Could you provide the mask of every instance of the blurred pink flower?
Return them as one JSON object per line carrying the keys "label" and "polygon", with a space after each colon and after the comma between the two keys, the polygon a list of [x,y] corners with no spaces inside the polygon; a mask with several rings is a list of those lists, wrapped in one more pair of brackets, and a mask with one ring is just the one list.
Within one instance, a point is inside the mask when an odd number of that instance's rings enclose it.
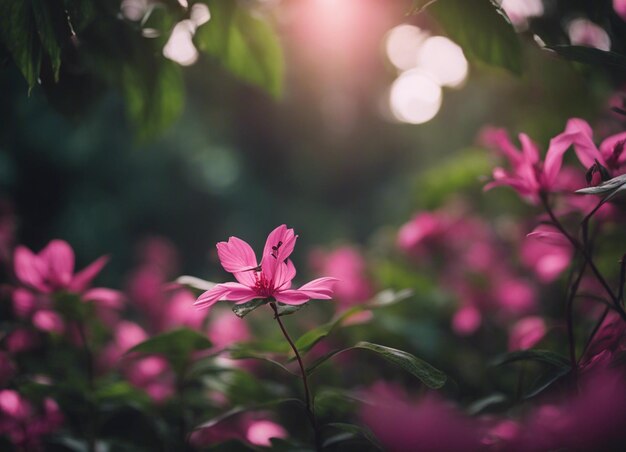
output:
{"label": "blurred pink flower", "polygon": [[205,314],[193,308],[193,304],[197,298],[189,290],[183,289],[178,289],[173,292],[169,299],[164,311],[163,323],[162,327],[166,330],[184,326],[195,329],[200,330],[204,320]]}
{"label": "blurred pink flower", "polygon": [[58,334],[62,334],[65,328],[65,324],[62,318],[59,314],[54,311],[50,310],[38,310],[33,316],[32,321],[33,325],[41,331]]}
{"label": "blurred pink flower", "polygon": [[259,446],[265,446],[267,447],[271,446],[270,438],[286,438],[288,435],[285,429],[280,425],[268,420],[259,420],[257,421],[252,421],[247,429],[246,438],[250,443]]}
{"label": "blurred pink flower", "polygon": [[408,395],[400,389],[384,383],[377,383],[366,392],[365,396],[369,403],[364,403],[361,408],[361,417],[388,451],[410,451],[414,450],[437,451],[472,451],[480,449],[480,434],[476,424],[457,409],[434,393],[430,393],[418,400],[412,401]]}
{"label": "blurred pink flower", "polygon": [[626,21],[626,0],[613,0],[613,7],[616,13],[622,20]]}
{"label": "blurred pink flower", "polygon": [[611,41],[607,32],[598,25],[585,18],[579,18],[571,21],[568,25],[568,33],[572,45],[578,45],[596,48],[605,51],[609,51],[611,47]]}
{"label": "blurred pink flower", "polygon": [[219,311],[217,315],[211,316],[211,320],[208,329],[208,336],[216,349],[223,349],[235,343],[249,340],[251,337],[249,329],[247,324],[244,320],[232,315],[230,311]]}
{"label": "blurred pink flower", "polygon": [[455,333],[460,336],[467,336],[472,334],[478,330],[482,322],[482,316],[479,310],[475,307],[471,305],[466,305],[457,310],[452,319],[452,328]]}
{"label": "blurred pink flower", "polygon": [[536,307],[536,297],[534,288],[528,282],[521,279],[509,276],[504,276],[494,282],[494,296],[497,301],[499,306],[504,312],[517,315],[529,313]]}
{"label": "blurred pink flower", "polygon": [[108,261],[108,257],[102,256],[80,272],[74,274],[74,252],[68,243],[62,240],[53,240],[37,255],[24,246],[18,246],[15,251],[14,260],[15,273],[20,282],[43,293],[48,293],[61,290],[66,290],[76,293],[83,292]]}
{"label": "blurred pink flower", "polygon": [[567,240],[555,227],[547,225],[540,225],[530,234],[523,240],[521,251],[521,259],[524,265],[531,269],[536,273],[540,280],[547,283],[555,280],[563,271],[569,267],[573,256],[573,250],[571,245]]}
{"label": "blurred pink flower", "polygon": [[7,351],[11,353],[18,353],[28,351],[38,346],[39,344],[39,337],[35,332],[25,328],[18,328],[8,333],[4,340]]}
{"label": "blurred pink flower", "polygon": [[297,237],[294,232],[283,224],[271,232],[267,239],[259,266],[252,248],[245,241],[231,236],[228,242],[221,242],[217,244],[218,255],[225,270],[233,274],[238,282],[231,282],[219,284],[200,296],[195,304],[200,309],[205,309],[210,307],[218,301],[225,300],[233,301],[239,304],[256,298],[267,299],[273,298],[277,301],[287,304],[296,305],[302,304],[311,299],[328,299],[332,297],[335,278],[325,277],[316,279],[295,290],[291,288],[291,280],[295,277],[296,271],[292,262],[288,259],[294,248]]}
{"label": "blurred pink flower", "polygon": [[534,347],[546,334],[546,328],[545,321],[540,316],[530,316],[519,320],[519,321],[514,324],[509,333],[509,351],[524,350]]}
{"label": "blurred pink flower", "polygon": [[498,167],[493,170],[494,181],[485,186],[485,191],[497,186],[510,186],[521,196],[532,204],[538,204],[542,193],[548,193],[561,189],[561,182],[559,178],[564,154],[572,145],[581,163],[587,168],[594,164],[595,159],[604,162],[603,157],[590,140],[591,129],[586,130],[584,121],[574,118],[569,120],[564,131],[550,140],[549,147],[545,157],[545,161],[541,161],[537,146],[525,133],[518,134],[522,149],[520,150],[512,143],[505,129],[487,128],[481,133],[481,140],[483,144],[502,153],[509,161],[511,171]]}
{"label": "blurred pink flower", "polygon": [[423,251],[430,241],[444,235],[449,223],[445,217],[439,213],[422,212],[415,215],[409,222],[402,226],[398,232],[397,240],[397,244],[400,249],[406,252],[418,251],[417,252]]}

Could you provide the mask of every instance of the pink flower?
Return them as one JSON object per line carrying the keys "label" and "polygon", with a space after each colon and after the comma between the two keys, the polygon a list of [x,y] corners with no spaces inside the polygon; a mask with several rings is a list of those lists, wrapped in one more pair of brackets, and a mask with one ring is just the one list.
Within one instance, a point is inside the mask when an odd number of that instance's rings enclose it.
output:
{"label": "pink flower", "polygon": [[546,334],[546,326],[543,318],[536,316],[529,316],[518,321],[511,329],[509,335],[509,351],[530,349],[536,345]]}
{"label": "pink flower", "polygon": [[452,328],[457,335],[462,336],[470,335],[476,332],[482,323],[482,316],[480,311],[475,307],[471,305],[466,305],[468,306],[461,307],[454,315],[452,319]]}
{"label": "pink flower", "polygon": [[523,241],[521,252],[521,257],[523,264],[534,270],[540,280],[547,283],[555,280],[563,271],[569,267],[573,254],[573,250],[571,245],[567,240],[556,228],[546,225],[540,225]]}
{"label": "pink flower", "polygon": [[415,215],[409,222],[402,226],[398,232],[397,240],[397,244],[400,249],[406,252],[417,251],[421,251],[428,242],[435,238],[442,237],[445,233],[449,226],[447,220],[444,215],[437,213],[423,212]]}
{"label": "pink flower", "polygon": [[291,289],[291,282],[296,273],[293,263],[288,259],[294,248],[297,237],[294,233],[293,229],[289,229],[283,224],[272,231],[268,236],[259,265],[252,249],[246,242],[236,237],[230,237],[228,242],[221,242],[217,244],[218,255],[225,270],[233,274],[238,282],[231,282],[218,284],[213,288],[200,296],[194,304],[200,309],[205,309],[210,307],[218,301],[225,300],[233,301],[239,304],[255,299],[274,299],[285,304],[296,305],[302,304],[311,299],[331,299],[333,292],[332,288],[337,279],[328,277],[320,278],[314,280],[297,289]]}
{"label": "pink flower", "polygon": [[539,201],[541,194],[547,194],[563,187],[559,178],[564,154],[572,145],[581,163],[587,168],[593,165],[596,159],[602,164],[604,159],[591,140],[591,129],[584,121],[574,118],[569,121],[564,132],[552,138],[544,162],[541,161],[537,145],[525,134],[520,134],[519,138],[522,149],[520,150],[513,144],[505,130],[501,129],[488,128],[482,134],[482,142],[488,147],[493,148],[502,153],[509,161],[512,169],[508,171],[499,167],[493,170],[494,181],[485,186],[485,191],[497,186],[510,186],[529,202],[536,205]]}
{"label": "pink flower", "polygon": [[615,11],[615,12],[622,20],[626,21],[626,0],[613,0],[613,7]]}
{"label": "pink flower", "polygon": [[43,293],[49,293],[61,290],[66,290],[76,293],[82,293],[107,262],[108,257],[102,256],[80,272],[74,274],[74,252],[68,243],[62,240],[53,240],[37,255],[24,246],[18,246],[15,251],[14,262],[15,273],[20,282]]}
{"label": "pink flower", "polygon": [[568,25],[568,33],[572,45],[579,45],[596,48],[606,51],[609,51],[611,47],[611,41],[609,36],[605,30],[596,24],[584,18],[579,18],[571,21]]}
{"label": "pink flower", "polygon": [[250,333],[247,324],[244,320],[232,315],[232,313],[223,311],[212,317],[208,329],[208,337],[217,349],[223,349],[235,343],[245,341],[250,339]]}
{"label": "pink flower", "polygon": [[246,438],[251,444],[269,447],[271,446],[270,438],[285,438],[288,436],[286,430],[280,425],[268,420],[260,420],[258,421],[252,421],[247,429]]}
{"label": "pink flower", "polygon": [[35,313],[32,319],[33,325],[41,331],[53,333],[57,334],[61,334],[65,328],[65,324],[62,318],[59,314],[54,311],[50,310],[40,310]]}

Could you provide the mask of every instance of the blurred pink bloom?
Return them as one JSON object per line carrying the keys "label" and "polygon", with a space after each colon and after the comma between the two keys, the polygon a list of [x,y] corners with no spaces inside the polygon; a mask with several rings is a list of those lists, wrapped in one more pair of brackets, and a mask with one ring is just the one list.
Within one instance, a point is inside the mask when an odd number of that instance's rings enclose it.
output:
{"label": "blurred pink bloom", "polygon": [[78,273],[74,273],[74,252],[68,243],[62,240],[53,240],[37,255],[24,246],[18,246],[15,251],[14,260],[15,274],[20,281],[27,286],[38,290],[44,293],[48,293],[61,290],[66,290],[76,293],[83,292],[108,261],[108,257],[104,256],[98,259]]}
{"label": "blurred pink bloom", "polygon": [[611,313],[606,317],[596,335],[586,351],[585,355],[580,361],[580,367],[586,371],[590,369],[595,369],[611,365],[618,353],[624,351],[626,348],[624,340],[626,337],[626,325],[623,321],[617,314]]}
{"label": "blurred pink bloom", "polygon": [[39,338],[36,333],[25,328],[18,328],[9,333],[5,338],[5,346],[10,353],[18,353],[28,351],[38,346],[39,344]]}
{"label": "blurred pink bloom", "polygon": [[270,438],[286,438],[288,435],[285,429],[280,425],[268,420],[260,420],[256,421],[252,421],[248,427],[246,434],[246,438],[251,444],[268,447],[271,446]]}
{"label": "blurred pink bloom", "polygon": [[587,168],[593,165],[596,159],[602,164],[604,159],[591,140],[591,129],[584,121],[574,118],[569,120],[564,131],[550,140],[549,148],[546,154],[545,161],[541,161],[537,145],[525,134],[520,134],[519,139],[522,147],[521,151],[512,143],[505,129],[487,128],[481,133],[481,140],[483,144],[500,152],[508,159],[511,167],[510,172],[498,167],[493,170],[494,181],[485,186],[485,191],[497,186],[507,185],[511,187],[532,204],[537,204],[542,193],[548,193],[561,189],[562,182],[559,177],[564,154],[572,145],[581,163]]}
{"label": "blurred pink bloom", "polygon": [[232,313],[227,311],[220,311],[217,315],[211,316],[211,320],[208,329],[208,336],[216,349],[223,349],[238,342],[248,341],[251,337],[250,332],[247,324],[244,320],[232,315]]}
{"label": "blurred pink bloom", "polygon": [[384,383],[377,383],[366,392],[366,399],[372,403],[364,403],[361,408],[361,417],[388,451],[472,451],[480,449],[480,434],[476,424],[452,405],[441,399],[436,393],[431,393],[413,402],[406,393],[400,389]]}
{"label": "blurred pink bloom", "polygon": [[65,326],[64,322],[62,318],[59,314],[54,311],[50,310],[39,310],[33,315],[32,322],[35,327],[40,330],[46,332],[52,333],[59,334],[63,333]]}
{"label": "blurred pink bloom", "polygon": [[160,356],[150,356],[138,359],[127,365],[124,370],[124,373],[130,383],[135,386],[144,390],[155,402],[161,402],[174,395],[174,376],[166,359]]}
{"label": "blurred pink bloom", "polygon": [[494,296],[498,303],[500,308],[504,311],[511,314],[524,314],[532,311],[535,307],[536,296],[534,288],[526,281],[518,278],[510,277],[503,277],[495,282],[494,292]]}
{"label": "blurred pink bloom", "polygon": [[517,422],[506,419],[504,420],[500,420],[487,431],[484,438],[482,439],[482,443],[490,448],[490,450],[508,450],[507,446],[510,447],[507,443],[515,441],[520,434],[523,427]]}
{"label": "blurred pink bloom", "polygon": [[626,0],[613,0],[613,7],[617,15],[621,18],[626,21]]}
{"label": "blurred pink bloom", "polygon": [[193,308],[193,304],[196,298],[191,291],[184,289],[177,289],[170,297],[164,310],[163,329],[172,329],[183,326],[199,330],[201,329],[205,316],[205,314]]}
{"label": "blurred pink bloom", "polygon": [[568,33],[572,45],[579,45],[596,48],[605,51],[609,51],[611,47],[611,41],[609,36],[605,30],[596,24],[584,18],[579,18],[571,21],[568,25]]}
{"label": "blurred pink bloom", "polygon": [[288,259],[294,248],[297,237],[294,232],[283,224],[271,232],[267,239],[259,266],[254,253],[249,244],[235,237],[230,237],[229,242],[221,242],[217,244],[218,255],[225,270],[233,274],[238,282],[232,282],[219,284],[199,297],[195,304],[200,309],[205,309],[210,307],[218,301],[225,300],[233,301],[239,304],[258,298],[265,299],[273,298],[277,301],[287,304],[296,305],[302,304],[311,299],[328,299],[332,297],[335,278],[326,277],[316,279],[295,290],[291,288],[291,280],[295,277],[296,271],[292,262]]}
{"label": "blurred pink bloom", "polygon": [[136,345],[148,339],[148,335],[142,327],[135,323],[130,321],[122,320],[115,325],[112,340],[99,355],[99,364],[106,369],[115,367],[122,356],[129,350]]}
{"label": "blurred pink bloom", "polygon": [[424,250],[424,247],[428,245],[428,242],[435,238],[443,236],[448,226],[448,222],[443,216],[438,213],[423,212],[417,214],[407,223],[400,228],[397,238],[397,244],[400,249],[407,252]]}
{"label": "blurred pink bloom", "polygon": [[567,240],[555,227],[547,225],[540,225],[523,241],[521,251],[521,257],[523,264],[534,270],[540,280],[547,283],[555,280],[564,270],[568,268],[571,262],[573,254],[573,250],[571,245]]}
{"label": "blurred pink bloom", "polygon": [[529,316],[518,321],[511,329],[509,333],[509,351],[524,350],[534,347],[546,334],[546,326],[543,318],[536,316]]}
{"label": "blurred pink bloom", "polygon": [[23,288],[15,288],[12,293],[12,298],[13,310],[16,316],[23,319],[31,317],[39,308],[45,307],[50,304],[47,298]]}
{"label": "blurred pink bloom", "polygon": [[465,336],[470,335],[477,331],[482,322],[482,316],[480,312],[476,307],[469,305],[461,307],[459,310],[457,310],[452,319],[452,328],[455,333],[460,336]]}

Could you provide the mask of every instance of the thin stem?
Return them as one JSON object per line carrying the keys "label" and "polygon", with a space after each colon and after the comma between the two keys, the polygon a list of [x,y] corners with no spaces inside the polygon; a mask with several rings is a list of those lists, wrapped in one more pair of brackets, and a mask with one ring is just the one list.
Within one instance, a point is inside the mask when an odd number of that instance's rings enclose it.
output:
{"label": "thin stem", "polygon": [[607,316],[610,309],[610,306],[607,305],[604,310],[593,329],[584,347],[578,362],[580,363],[586,354],[588,349],[600,328]]}
{"label": "thin stem", "polygon": [[566,317],[570,360],[572,368],[572,372],[576,370],[577,366],[573,320],[573,303],[581,281],[586,269],[587,261],[584,261],[577,277],[570,287],[570,291],[566,306]]}
{"label": "thin stem", "polygon": [[620,315],[626,322],[626,313],[622,307],[617,297],[594,263],[586,248],[586,244],[581,244],[578,240],[571,236],[556,217],[548,202],[546,194],[542,194],[541,199],[545,209],[549,216],[553,224],[581,254],[591,269],[599,283],[601,284],[613,302],[615,309]]}
{"label": "thin stem", "polygon": [[300,368],[305,395],[305,404],[308,417],[314,432],[315,440],[316,450],[321,450],[321,439],[319,434],[319,430],[314,412],[314,408],[311,402],[311,398],[306,371],[301,357],[293,341],[286,330],[279,315],[275,302],[268,303],[274,312],[274,316],[283,334],[293,351]]}
{"label": "thin stem", "polygon": [[88,448],[89,452],[95,452],[96,448],[96,420],[95,418],[96,414],[94,409],[92,397],[94,390],[94,375],[93,354],[89,346],[83,321],[77,322],[77,326],[83,345],[86,361],[87,374],[89,391],[89,401],[88,405],[89,411],[89,418],[88,422],[89,426],[88,437]]}

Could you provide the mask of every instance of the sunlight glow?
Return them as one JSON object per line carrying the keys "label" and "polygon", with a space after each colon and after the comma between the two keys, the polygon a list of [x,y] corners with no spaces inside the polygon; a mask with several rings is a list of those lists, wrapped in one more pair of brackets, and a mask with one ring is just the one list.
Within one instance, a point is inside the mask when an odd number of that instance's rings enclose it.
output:
{"label": "sunlight glow", "polygon": [[406,24],[395,26],[387,35],[386,40],[386,50],[387,56],[392,64],[397,68],[401,70],[408,70],[416,67],[418,63],[418,55],[420,46],[428,37],[428,33],[415,26]]}
{"label": "sunlight glow", "polygon": [[183,20],[176,25],[168,41],[163,49],[163,55],[167,58],[183,66],[191,65],[197,61],[199,54],[192,41],[193,34],[195,30],[194,24],[188,20]]}
{"label": "sunlight glow", "polygon": [[418,68],[430,74],[440,85],[454,87],[458,86],[466,79],[468,72],[468,63],[460,46],[445,37],[439,36],[435,36],[427,39],[421,46],[418,53]]}
{"label": "sunlight glow", "polygon": [[427,122],[437,114],[441,106],[442,100],[442,91],[440,86],[427,75],[418,70],[410,70],[400,75],[394,82],[391,87],[390,94],[390,104],[391,110],[395,118],[399,121],[414,124],[419,124]]}

